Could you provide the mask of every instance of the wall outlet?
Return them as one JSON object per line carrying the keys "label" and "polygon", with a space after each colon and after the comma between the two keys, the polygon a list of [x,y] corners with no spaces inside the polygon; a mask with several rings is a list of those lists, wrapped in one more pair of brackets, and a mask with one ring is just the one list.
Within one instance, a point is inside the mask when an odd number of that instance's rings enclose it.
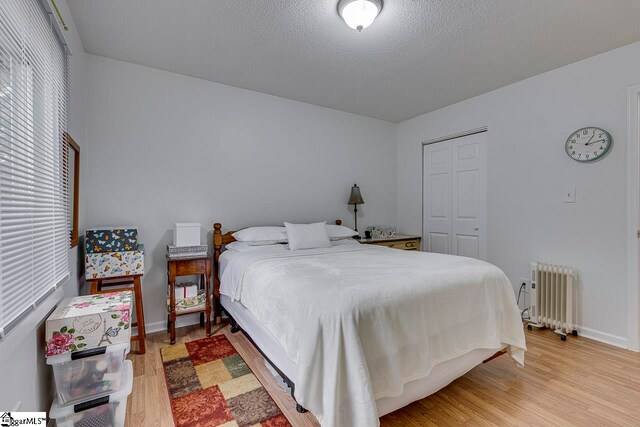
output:
{"label": "wall outlet", "polygon": [[520,278],[518,290],[524,283],[524,287],[522,288],[522,292],[517,292],[520,296],[518,303],[520,310],[524,310],[525,308],[529,307],[530,297],[529,299],[531,288],[530,290],[531,283],[529,279],[525,278]]}

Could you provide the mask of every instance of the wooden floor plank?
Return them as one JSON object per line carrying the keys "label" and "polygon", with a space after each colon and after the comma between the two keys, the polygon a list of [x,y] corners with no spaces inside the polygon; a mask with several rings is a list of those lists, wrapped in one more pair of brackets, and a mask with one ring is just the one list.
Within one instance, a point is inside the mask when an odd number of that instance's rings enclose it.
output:
{"label": "wooden floor plank", "polygon": [[[427,426],[528,426],[532,425],[591,426],[609,425],[640,426],[640,354],[579,337],[570,337],[563,343],[556,334],[545,330],[527,332],[526,366],[519,369],[507,355],[477,367],[435,394],[381,418],[382,427]],[[127,405],[127,426],[172,426],[173,422],[159,349],[170,344],[166,331],[147,335],[147,351],[145,355],[130,354],[134,364],[134,388]],[[290,421],[294,427],[317,427],[318,423],[312,413],[298,414],[293,400],[271,375],[264,364],[264,360],[242,333],[231,334],[227,326],[217,326],[213,332],[225,334]],[[177,342],[185,342],[205,337],[204,329],[198,326],[177,329]]]}

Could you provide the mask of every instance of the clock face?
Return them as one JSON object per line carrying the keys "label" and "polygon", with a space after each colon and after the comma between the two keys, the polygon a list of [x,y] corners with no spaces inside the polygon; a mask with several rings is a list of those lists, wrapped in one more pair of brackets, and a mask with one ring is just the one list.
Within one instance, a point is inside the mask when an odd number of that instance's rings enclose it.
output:
{"label": "clock face", "polygon": [[568,156],[577,161],[584,162],[594,161],[604,156],[611,146],[611,137],[608,132],[596,127],[587,127],[578,130],[569,136],[565,144],[565,150]]}

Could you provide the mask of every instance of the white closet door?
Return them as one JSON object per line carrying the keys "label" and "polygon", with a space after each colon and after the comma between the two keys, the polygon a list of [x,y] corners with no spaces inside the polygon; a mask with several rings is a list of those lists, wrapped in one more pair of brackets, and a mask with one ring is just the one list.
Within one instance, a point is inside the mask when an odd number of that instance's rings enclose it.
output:
{"label": "white closet door", "polygon": [[485,233],[486,215],[486,178],[484,162],[487,132],[466,136],[424,146],[424,173],[423,222],[424,250],[431,252],[445,253],[482,259],[486,258],[486,237]]}
{"label": "white closet door", "polygon": [[486,193],[485,185],[483,181],[482,158],[482,152],[486,138],[486,132],[453,139],[453,160],[452,164],[453,170],[452,197],[452,254],[480,259],[484,258],[482,245],[485,231],[481,221],[483,215],[482,208],[484,204],[483,198]]}
{"label": "white closet door", "polygon": [[452,145],[450,141],[424,146],[424,179],[423,234],[424,250],[437,253],[451,253],[451,194],[452,172]]}

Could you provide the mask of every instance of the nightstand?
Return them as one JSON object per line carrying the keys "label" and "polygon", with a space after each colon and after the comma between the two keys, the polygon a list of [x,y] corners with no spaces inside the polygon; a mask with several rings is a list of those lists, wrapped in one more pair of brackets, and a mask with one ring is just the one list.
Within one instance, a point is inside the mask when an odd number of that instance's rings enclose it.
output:
{"label": "nightstand", "polygon": [[[175,344],[175,325],[176,317],[184,314],[201,313],[200,321],[206,325],[206,332],[207,336],[211,336],[211,289],[210,284],[212,268],[212,257],[208,254],[204,256],[173,258],[167,257],[167,268],[169,291],[168,319],[171,344]],[[201,277],[201,286],[204,286],[204,304],[199,304],[182,311],[177,311],[176,306],[175,291],[176,277],[181,276],[192,276],[197,275]]]}
{"label": "nightstand", "polygon": [[384,246],[397,249],[408,250],[420,250],[421,237],[417,236],[405,235],[398,235],[392,238],[373,239],[360,239],[359,242],[365,244],[371,244],[380,246]]}

